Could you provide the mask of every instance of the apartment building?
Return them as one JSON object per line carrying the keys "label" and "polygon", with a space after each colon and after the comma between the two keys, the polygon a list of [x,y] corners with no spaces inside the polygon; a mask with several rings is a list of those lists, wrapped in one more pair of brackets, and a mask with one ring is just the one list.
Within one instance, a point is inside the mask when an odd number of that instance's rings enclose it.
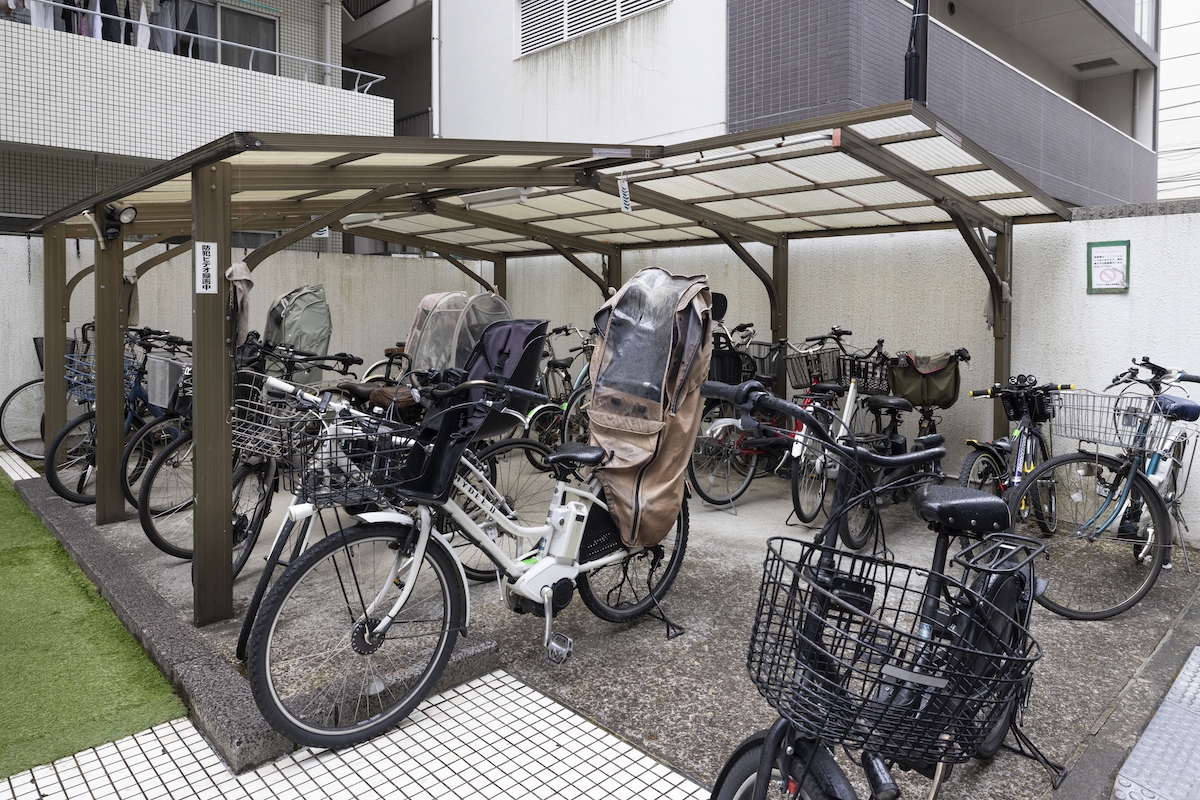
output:
{"label": "apartment building", "polygon": [[0,98],[0,230],[20,231],[34,219],[129,179],[155,164],[178,156],[233,131],[391,135],[393,130],[392,100],[377,92],[383,76],[341,67],[341,8],[327,0],[5,0],[0,18],[0,52],[6,67],[5,87]]}
{"label": "apartment building", "polygon": [[[470,138],[672,143],[903,100],[904,62],[913,21],[912,5],[901,0],[375,0],[354,0],[355,17],[343,23],[343,63],[389,76],[380,91],[395,100],[398,132]],[[1154,200],[1159,0],[929,0],[928,108],[1056,197],[1084,207]]]}

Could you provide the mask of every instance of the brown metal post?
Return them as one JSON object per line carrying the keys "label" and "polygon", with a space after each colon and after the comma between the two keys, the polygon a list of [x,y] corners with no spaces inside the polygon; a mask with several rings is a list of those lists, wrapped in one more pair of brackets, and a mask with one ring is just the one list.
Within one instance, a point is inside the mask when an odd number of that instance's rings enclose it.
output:
{"label": "brown metal post", "polygon": [[[1005,231],[996,235],[995,265],[1002,289],[999,297],[993,291],[992,296],[994,312],[994,382],[1006,385],[1012,370],[1012,311],[1011,294],[1012,272],[1012,239],[1013,225],[1010,219],[1005,226]],[[1009,423],[1001,405],[995,402],[993,428],[994,437],[999,438],[1007,434]]]}
{"label": "brown metal post", "polygon": [[492,259],[493,269],[493,282],[496,288],[496,293],[503,298],[508,299],[507,274],[507,258],[502,255],[497,255]]}
{"label": "brown metal post", "polygon": [[605,279],[609,289],[609,296],[613,295],[624,284],[622,265],[623,267],[622,251],[617,250],[615,254],[611,254],[605,257],[606,261]]}
{"label": "brown metal post", "polygon": [[[123,285],[123,241],[119,238],[105,242],[98,239],[96,245],[94,283],[95,306],[96,444],[95,455],[96,517],[97,525],[122,521],[126,518],[124,497],[119,482],[119,464],[124,442],[123,430],[124,412],[124,327],[120,312],[120,298]],[[94,212],[98,220],[103,218],[104,206],[97,206]]]}
{"label": "brown metal post", "polygon": [[228,545],[232,538],[232,490],[230,406],[231,396],[230,320],[227,315],[228,281],[224,274],[231,264],[230,237],[230,205],[231,169],[227,162],[199,168],[192,173],[193,236],[193,374],[194,392],[193,423],[194,436],[193,467],[195,498],[193,518],[194,553],[193,578],[195,625],[203,625],[233,617],[232,569]]}
{"label": "brown metal post", "polygon": [[[788,282],[789,260],[789,241],[786,236],[781,236],[772,249],[773,260],[772,267],[772,275],[777,298],[771,321],[773,343],[788,336]],[[786,387],[786,360],[787,352],[780,352],[776,381],[777,394],[785,397]]]}
{"label": "brown metal post", "polygon": [[44,284],[43,306],[44,408],[45,423],[43,433],[46,445],[66,423],[66,385],[64,373],[65,329],[67,319],[65,298],[66,270],[66,242],[65,229],[62,223],[46,227],[43,233]]}

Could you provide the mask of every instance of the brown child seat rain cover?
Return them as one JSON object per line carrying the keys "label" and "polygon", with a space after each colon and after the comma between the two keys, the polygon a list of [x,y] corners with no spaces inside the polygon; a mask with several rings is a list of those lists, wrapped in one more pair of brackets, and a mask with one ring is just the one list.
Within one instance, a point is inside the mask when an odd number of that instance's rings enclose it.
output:
{"label": "brown child seat rain cover", "polygon": [[601,307],[594,319],[600,333],[590,369],[593,388],[589,411],[590,443],[601,447],[612,456],[596,470],[610,510],[618,521],[623,541],[629,546],[654,546],[674,527],[683,499],[685,469],[694,445],[701,415],[700,385],[708,376],[712,342],[711,296],[706,276],[677,276],[655,267],[641,270]]}

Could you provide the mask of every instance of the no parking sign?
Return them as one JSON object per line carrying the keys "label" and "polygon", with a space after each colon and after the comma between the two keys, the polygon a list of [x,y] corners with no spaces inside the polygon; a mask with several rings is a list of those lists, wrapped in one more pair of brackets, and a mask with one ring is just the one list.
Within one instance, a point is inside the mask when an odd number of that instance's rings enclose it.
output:
{"label": "no parking sign", "polygon": [[1122,293],[1128,291],[1129,285],[1130,241],[1088,243],[1088,293]]}

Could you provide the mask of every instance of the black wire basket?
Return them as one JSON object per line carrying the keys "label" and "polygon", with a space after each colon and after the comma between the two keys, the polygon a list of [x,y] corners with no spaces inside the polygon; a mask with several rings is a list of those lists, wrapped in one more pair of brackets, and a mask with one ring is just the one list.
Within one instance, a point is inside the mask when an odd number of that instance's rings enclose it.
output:
{"label": "black wire basket", "polygon": [[769,342],[753,341],[746,344],[745,351],[753,361],[756,375],[772,378],[775,376],[780,351]]}
{"label": "black wire basket", "polygon": [[826,347],[817,350],[789,354],[786,359],[786,367],[789,383],[793,389],[805,389],[818,381],[833,383],[838,382],[838,357],[840,352],[837,347]]}
{"label": "black wire basket", "polygon": [[413,443],[411,427],[396,426],[377,419],[341,414],[328,416],[319,422],[301,426],[293,425],[287,429],[287,451],[298,467],[281,472],[286,488],[319,508],[339,506],[390,505],[397,500],[397,488],[405,476],[403,469]]}
{"label": "black wire basket", "polygon": [[[1017,699],[1041,650],[1025,628],[967,586],[947,576],[942,608],[951,602],[950,616],[925,627],[929,638],[921,636],[924,620],[918,612],[929,571],[777,536],[769,540],[759,604],[747,661],[751,676],[762,695],[807,738],[863,749],[903,763],[962,762],[970,759]],[[822,553],[833,557],[831,569],[818,568]]]}
{"label": "black wire basket", "polygon": [[849,388],[852,379],[857,381],[859,395],[885,395],[890,393],[886,360],[871,356],[839,355],[838,360],[838,382],[844,387]]}

